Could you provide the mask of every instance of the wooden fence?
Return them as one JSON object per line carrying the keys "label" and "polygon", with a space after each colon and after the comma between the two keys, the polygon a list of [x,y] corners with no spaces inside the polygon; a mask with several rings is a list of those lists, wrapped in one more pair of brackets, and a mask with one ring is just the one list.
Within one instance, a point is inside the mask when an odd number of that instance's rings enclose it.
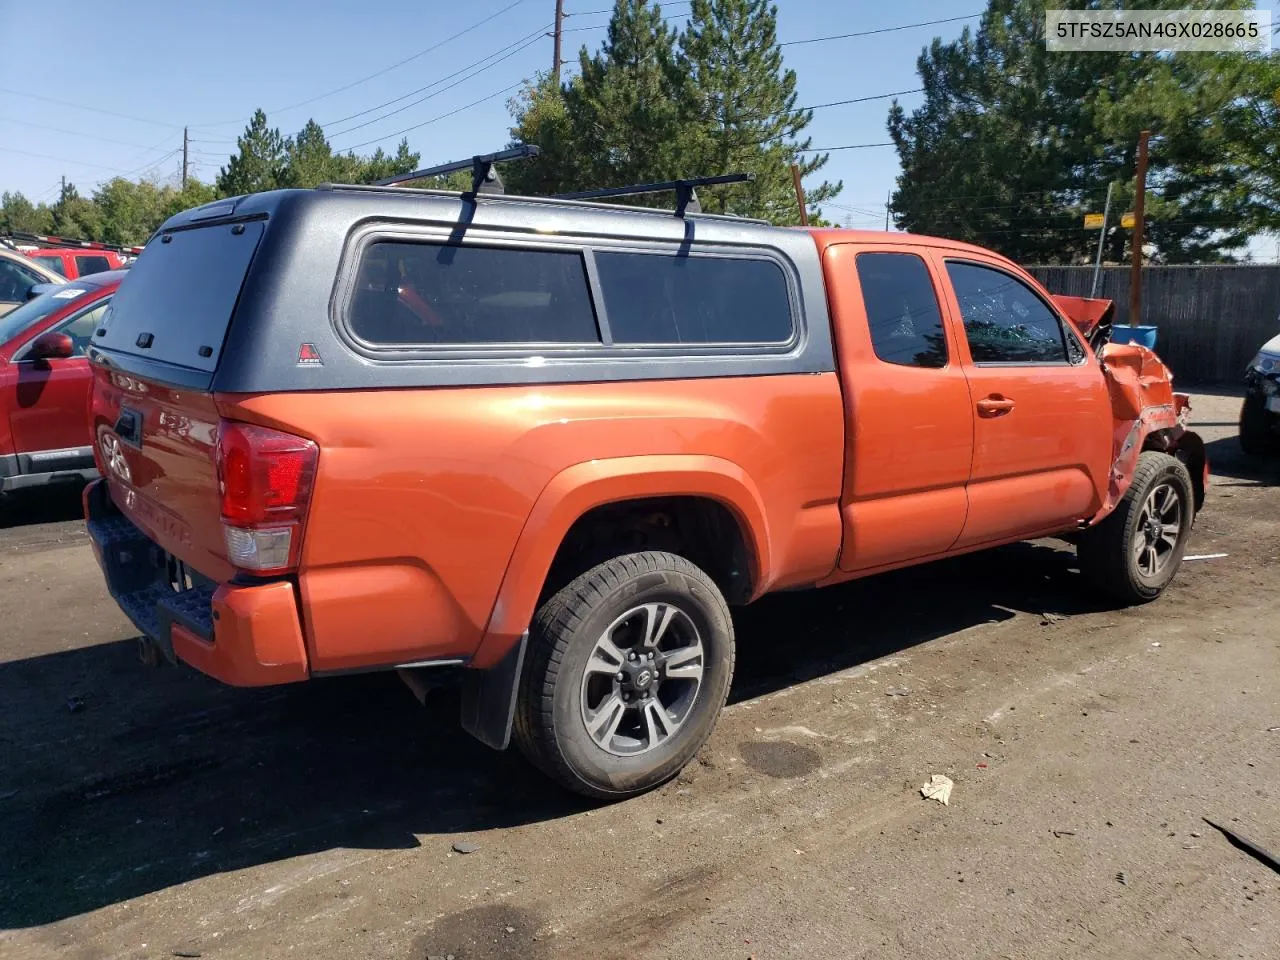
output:
{"label": "wooden fence", "polygon": [[[1263,343],[1280,332],[1280,265],[1208,265],[1204,266],[1152,266],[1143,269],[1143,303],[1141,323],[1158,327],[1156,351],[1183,383],[1239,383],[1248,362]],[[1092,266],[1039,266],[1027,268],[1050,292],[1088,297],[1093,275]],[[1115,323],[1129,323],[1129,267],[1103,267],[1097,296],[1116,301]]]}

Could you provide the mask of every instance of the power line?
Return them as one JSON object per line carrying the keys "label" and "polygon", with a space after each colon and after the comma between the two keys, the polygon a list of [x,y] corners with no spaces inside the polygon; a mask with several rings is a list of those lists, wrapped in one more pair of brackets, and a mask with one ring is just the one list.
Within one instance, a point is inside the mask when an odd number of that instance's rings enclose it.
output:
{"label": "power line", "polygon": [[[522,46],[518,47],[502,58],[493,61],[493,63],[482,69],[477,70],[469,76],[458,79],[446,87],[440,87],[439,90],[418,99],[382,115],[370,120],[367,120],[363,123],[358,123],[353,127],[349,127],[343,131],[333,132],[332,137],[339,137],[346,133],[350,133],[379,122],[411,108],[411,106],[416,106],[454,88],[474,77],[478,77],[491,67],[495,67],[504,60],[510,59],[517,54],[541,39],[541,37],[536,37]],[[411,131],[426,124],[418,124],[413,127],[406,127],[406,131]],[[482,102],[493,99],[493,97],[484,97],[484,100],[480,100],[475,102]],[[515,84],[516,88],[526,81],[521,81]],[[387,137],[379,137],[378,140],[387,140]],[[347,150],[355,150],[356,147],[347,147]],[[398,135],[393,133],[388,135],[390,138]],[[434,120],[428,120],[428,123],[434,123]],[[509,91],[514,87],[508,87]],[[493,96],[499,96],[495,92]],[[447,114],[451,116],[454,114]]]}
{"label": "power line", "polygon": [[923,92],[924,88],[914,88],[914,89],[899,91],[883,94],[856,98],[796,108],[798,110],[813,110],[891,98],[894,97]]}
{"label": "power line", "polygon": [[66,129],[9,117],[0,117],[1,121],[83,138],[96,140],[113,144],[131,147],[150,152],[154,152],[156,148],[149,148],[141,144]]}
{"label": "power line", "polygon": [[825,36],[782,42],[779,46],[799,45],[880,34],[927,26],[956,22],[981,17],[981,13],[933,20],[836,35]]}
{"label": "power line", "polygon": [[[401,60],[371,74],[329,91],[277,109],[271,113],[281,113],[322,100],[357,86],[415,60],[479,28],[511,10],[526,0],[515,0],[513,2],[481,20],[450,36]],[[238,119],[195,125],[205,128],[222,126],[242,122]]]}
{"label": "power line", "polygon": [[[433,81],[404,95],[336,120],[327,121],[321,126],[334,126],[402,101],[432,88],[469,70],[500,54],[508,54],[487,65],[481,70],[470,76],[475,76],[500,62],[514,55],[542,38],[545,34],[545,27],[540,29],[517,40],[469,64],[450,74]],[[383,116],[391,116],[419,103],[428,98],[423,98],[389,113]]]}
{"label": "power line", "polygon": [[[604,14],[613,14],[613,7],[590,11],[573,14],[566,14],[566,16],[590,16]],[[663,9],[680,6],[692,6],[691,0],[679,0],[679,2],[662,4]]]}
{"label": "power line", "polygon": [[0,146],[0,151],[4,151],[57,162],[96,168],[121,173],[125,172],[119,168],[106,165],[54,156],[42,153],[4,146]]}
{"label": "power line", "polygon": [[6,88],[0,88],[0,92],[31,99],[43,101],[90,112],[94,112],[122,119],[163,127],[170,127],[174,129],[180,129],[180,125],[161,122],[76,103]]}
{"label": "power line", "polygon": [[894,142],[886,142],[882,143],[875,143],[855,144],[825,147],[798,150],[799,153],[818,153],[838,151],[858,149],[882,147],[894,146]]}
{"label": "power line", "polygon": [[347,147],[346,150],[353,150],[399,136],[428,125],[455,115],[473,107],[520,88],[526,81],[521,81],[480,99],[449,112],[402,130]]}

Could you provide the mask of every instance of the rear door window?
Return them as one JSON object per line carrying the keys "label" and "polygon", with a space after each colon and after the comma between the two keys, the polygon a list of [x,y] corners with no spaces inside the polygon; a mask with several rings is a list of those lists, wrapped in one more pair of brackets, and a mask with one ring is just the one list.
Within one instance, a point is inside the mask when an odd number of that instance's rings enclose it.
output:
{"label": "rear door window", "polygon": [[224,224],[177,231],[150,241],[117,290],[92,342],[96,347],[211,373],[216,369],[227,329],[248,269],[263,232],[262,221],[231,225]]}
{"label": "rear door window", "polygon": [[759,258],[596,251],[595,257],[612,337],[618,344],[779,344],[791,340],[795,328],[786,276],[775,261]]}
{"label": "rear door window", "polygon": [[396,241],[374,241],[364,251],[346,315],[352,333],[369,344],[400,346],[599,343],[599,334],[582,254],[576,251],[434,244]]}
{"label": "rear door window", "polygon": [[905,253],[859,253],[856,258],[856,267],[875,353],[881,361],[897,365],[931,368],[945,367],[948,361],[948,350],[937,297],[926,264],[918,255]]}

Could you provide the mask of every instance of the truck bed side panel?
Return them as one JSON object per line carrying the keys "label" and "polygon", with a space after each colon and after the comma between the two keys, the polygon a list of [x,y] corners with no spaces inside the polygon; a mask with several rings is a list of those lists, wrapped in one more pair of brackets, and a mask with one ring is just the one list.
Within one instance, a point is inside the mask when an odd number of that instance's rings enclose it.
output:
{"label": "truck bed side panel", "polygon": [[736,463],[756,483],[765,511],[771,568],[763,573],[772,587],[820,577],[834,566],[840,538],[838,506],[843,460],[843,417],[836,375],[821,374],[629,383],[218,397],[223,414],[312,437],[321,447],[319,473],[306,530],[299,580],[313,670],[322,671],[471,655],[481,640],[510,559],[535,502],[554,477],[578,463],[665,454],[695,454]]}

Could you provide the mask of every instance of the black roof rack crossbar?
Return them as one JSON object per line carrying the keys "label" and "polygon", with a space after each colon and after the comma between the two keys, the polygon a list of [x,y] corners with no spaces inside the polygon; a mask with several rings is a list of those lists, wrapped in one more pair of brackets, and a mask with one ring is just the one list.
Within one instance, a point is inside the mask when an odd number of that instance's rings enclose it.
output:
{"label": "black roof rack crossbar", "polygon": [[495,166],[499,162],[537,157],[541,152],[539,146],[532,144],[526,144],[490,154],[475,156],[466,160],[452,162],[375,181],[373,186],[394,186],[416,180],[467,170],[471,170],[473,178],[471,193],[504,193],[504,186]]}
{"label": "black roof rack crossbar", "polygon": [[555,195],[554,199],[567,200],[587,200],[670,191],[675,191],[677,196],[676,217],[683,217],[688,212],[700,213],[701,209],[696,192],[696,187],[755,181],[754,173],[735,173],[729,174],[583,191]]}

